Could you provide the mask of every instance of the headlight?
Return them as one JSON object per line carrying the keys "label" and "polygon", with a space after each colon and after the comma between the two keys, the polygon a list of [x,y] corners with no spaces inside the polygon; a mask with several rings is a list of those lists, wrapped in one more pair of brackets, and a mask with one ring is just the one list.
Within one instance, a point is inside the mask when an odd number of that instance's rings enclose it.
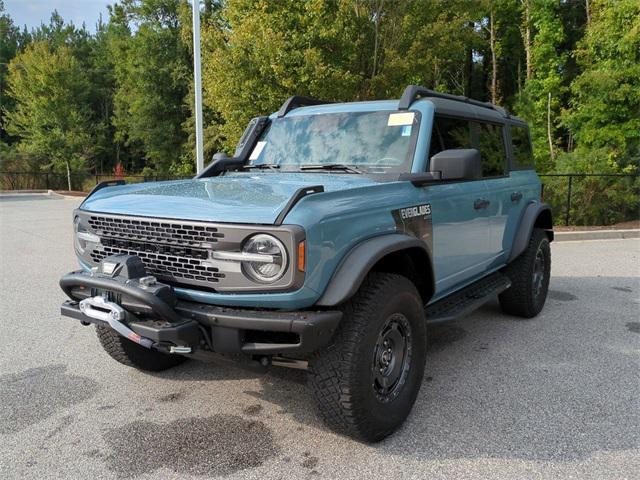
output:
{"label": "headlight", "polygon": [[243,269],[247,275],[258,282],[267,283],[275,282],[283,276],[287,267],[287,254],[284,245],[276,238],[270,235],[264,234],[258,234],[248,239],[245,243],[242,249],[242,253],[247,257],[253,256],[255,260],[247,261],[242,262]]}
{"label": "headlight", "polygon": [[97,236],[87,231],[86,227],[81,223],[80,217],[76,216],[74,219],[74,245],[76,250],[80,255],[84,254],[88,243],[99,243],[101,239]]}

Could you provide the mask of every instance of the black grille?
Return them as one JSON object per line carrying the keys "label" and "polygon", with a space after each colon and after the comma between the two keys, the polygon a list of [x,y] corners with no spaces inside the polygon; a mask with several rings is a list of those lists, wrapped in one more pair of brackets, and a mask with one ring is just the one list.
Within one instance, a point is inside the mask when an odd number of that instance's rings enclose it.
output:
{"label": "black grille", "polygon": [[107,256],[118,254],[136,255],[143,261],[148,272],[162,280],[180,280],[185,283],[202,284],[199,282],[204,282],[213,283],[218,282],[220,278],[224,278],[224,274],[218,272],[218,268],[203,265],[200,260],[192,258],[146,252],[111,246],[98,245],[91,253],[91,257],[94,262],[98,263]]}
{"label": "black grille", "polygon": [[214,243],[224,236],[217,228],[203,225],[156,221],[102,216],[91,216],[88,220],[90,227],[97,235],[116,238],[122,238],[128,240],[137,240],[147,242],[189,246],[199,246],[204,243]]}
{"label": "black grille", "polygon": [[225,236],[214,227],[180,224],[158,221],[112,217],[92,216],[87,220],[94,233],[101,237],[101,241],[89,255],[96,264],[108,256],[118,254],[137,255],[143,262],[148,272],[161,280],[171,282],[213,287],[212,283],[216,283],[226,276],[216,268],[202,263],[208,258],[208,250],[201,248],[203,244],[212,243]]}

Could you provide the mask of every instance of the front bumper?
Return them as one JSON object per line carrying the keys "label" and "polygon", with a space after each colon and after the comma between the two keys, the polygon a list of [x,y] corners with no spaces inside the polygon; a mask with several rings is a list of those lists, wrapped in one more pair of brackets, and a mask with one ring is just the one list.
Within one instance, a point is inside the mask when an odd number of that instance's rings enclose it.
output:
{"label": "front bumper", "polygon": [[[175,297],[166,295],[167,285],[164,289],[164,294],[160,295],[158,288],[150,288],[133,279],[112,278],[95,272],[76,271],[63,276],[60,281],[60,286],[70,298],[61,305],[61,315],[78,320],[84,324],[109,324],[105,320],[88,316],[79,308],[82,300],[101,296],[122,307],[126,314],[121,323],[141,338],[151,340],[154,349],[180,353],[190,351],[207,350],[215,353],[261,355],[300,354],[312,352],[326,345],[330,340],[342,317],[342,311],[265,311],[254,309],[237,309],[184,301],[176,301]],[[130,339],[137,341],[134,334]]]}

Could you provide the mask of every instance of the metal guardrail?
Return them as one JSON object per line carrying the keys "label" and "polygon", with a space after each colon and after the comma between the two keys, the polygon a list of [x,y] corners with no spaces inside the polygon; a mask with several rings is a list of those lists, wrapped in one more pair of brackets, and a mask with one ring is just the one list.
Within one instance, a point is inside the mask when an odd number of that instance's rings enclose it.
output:
{"label": "metal guardrail", "polygon": [[[577,215],[572,211],[575,207],[576,186],[581,190],[580,197],[583,202],[586,197],[592,197],[601,202],[605,202],[621,187],[626,188],[630,194],[631,201],[615,199],[609,204],[609,208],[618,213],[622,219],[637,219],[640,215],[640,185],[634,185],[640,177],[636,174],[565,173],[539,174],[543,181],[544,187],[543,195],[546,201],[551,204],[555,218],[563,218],[566,226],[570,225],[572,217]],[[0,171],[0,190],[34,190],[41,189],[66,190],[68,186],[67,175],[47,172],[10,172]],[[82,191],[89,191],[94,185],[103,181],[121,179],[131,182],[141,182],[186,179],[192,176],[142,175],[130,175],[118,176],[110,174],[72,174],[72,187]],[[579,185],[580,181],[584,183],[586,179],[606,180],[596,185]],[[608,218],[603,217],[593,223],[608,224]],[[612,179],[618,183],[614,185],[605,179]],[[589,192],[589,188],[598,190]]]}

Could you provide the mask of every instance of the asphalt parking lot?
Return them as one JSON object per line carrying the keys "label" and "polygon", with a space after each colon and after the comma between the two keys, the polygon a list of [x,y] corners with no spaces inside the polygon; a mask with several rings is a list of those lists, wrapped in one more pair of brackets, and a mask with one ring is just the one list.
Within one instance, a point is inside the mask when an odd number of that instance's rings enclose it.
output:
{"label": "asphalt parking lot", "polygon": [[365,445],[329,432],[320,421],[304,384],[304,372],[277,368],[264,375],[212,364],[189,362],[169,372],[147,375],[113,362],[101,349],[93,331],[59,315],[59,304],[65,299],[57,284],[59,276],[76,267],[72,246],[71,214],[79,199],[0,198],[0,477],[5,478],[175,478],[281,479],[292,478],[363,479],[518,478],[633,479],[640,473],[640,241],[632,239],[558,243],[552,245],[553,265],[550,297],[540,317],[526,321],[505,317],[493,303],[461,321],[432,329],[424,383],[411,416],[401,430],[380,444]]}

